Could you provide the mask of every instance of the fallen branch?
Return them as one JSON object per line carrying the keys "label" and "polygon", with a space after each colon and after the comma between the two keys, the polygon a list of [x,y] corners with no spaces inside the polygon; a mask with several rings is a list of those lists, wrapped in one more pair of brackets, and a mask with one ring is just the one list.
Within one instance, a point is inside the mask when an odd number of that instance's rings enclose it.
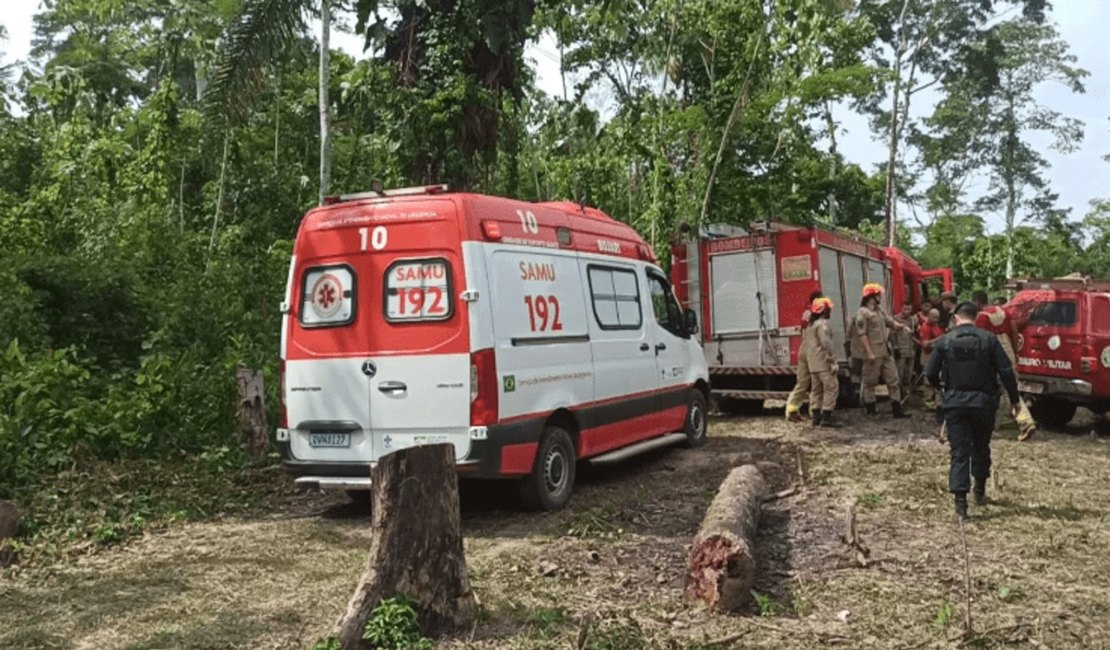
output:
{"label": "fallen branch", "polygon": [[852,549],[855,553],[855,559],[859,566],[866,569],[869,565],[870,549],[863,543],[858,531],[855,502],[849,506],[846,519],[845,530],[841,537],[841,541]]}
{"label": "fallen branch", "polygon": [[797,489],[792,487],[775,493],[768,496],[764,498],[763,502],[766,503],[791,496],[797,493]]}
{"label": "fallen branch", "polygon": [[964,521],[961,517],[959,520],[959,529],[964,558],[965,572],[965,584],[966,614],[964,636],[968,637],[973,634],[973,626],[971,606],[971,583],[970,558],[964,528]]}
{"label": "fallen branch", "polygon": [[750,630],[745,630],[740,632],[716,639],[709,640],[701,643],[700,647],[710,647],[729,644],[738,640],[750,633]]}

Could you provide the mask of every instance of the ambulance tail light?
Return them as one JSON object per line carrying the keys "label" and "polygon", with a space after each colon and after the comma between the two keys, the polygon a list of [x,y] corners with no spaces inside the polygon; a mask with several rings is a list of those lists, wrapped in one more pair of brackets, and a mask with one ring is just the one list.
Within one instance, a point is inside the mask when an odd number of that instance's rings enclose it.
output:
{"label": "ambulance tail light", "polygon": [[499,389],[494,350],[490,348],[472,353],[471,360],[470,393],[471,400],[470,421],[471,426],[485,426],[497,423],[499,408]]}
{"label": "ambulance tail light", "polygon": [[280,358],[279,363],[279,420],[278,427],[283,429],[288,428],[288,417],[285,396],[286,374],[285,360]]}
{"label": "ambulance tail light", "polygon": [[500,225],[497,221],[487,220],[481,222],[481,226],[483,235],[487,240],[494,241],[500,241],[502,238],[502,234]]}

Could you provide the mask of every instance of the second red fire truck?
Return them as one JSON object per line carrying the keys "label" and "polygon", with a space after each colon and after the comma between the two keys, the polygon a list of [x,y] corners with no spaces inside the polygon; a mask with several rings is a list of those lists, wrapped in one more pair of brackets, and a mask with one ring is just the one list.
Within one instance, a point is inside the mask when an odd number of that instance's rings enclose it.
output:
{"label": "second red fire truck", "polygon": [[759,411],[766,399],[785,399],[793,386],[802,331],[801,324],[811,293],[820,290],[834,301],[835,309],[832,325],[842,371],[842,381],[848,381],[848,334],[865,283],[878,282],[887,288],[885,309],[891,314],[906,301],[919,308],[923,300],[935,299],[953,286],[951,269],[927,270],[898,248],[888,248],[832,230],[768,222],[751,226],[748,230],[727,226],[711,226],[694,239],[672,245],[672,280],[679,302],[698,314],[701,341],[708,364],[714,396],[743,411]]}

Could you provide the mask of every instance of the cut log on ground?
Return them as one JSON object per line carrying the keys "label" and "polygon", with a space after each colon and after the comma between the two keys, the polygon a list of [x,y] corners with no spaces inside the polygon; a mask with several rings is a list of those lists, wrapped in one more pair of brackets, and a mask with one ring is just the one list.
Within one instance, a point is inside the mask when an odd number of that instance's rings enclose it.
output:
{"label": "cut log on ground", "polygon": [[340,639],[343,650],[369,650],[370,646],[362,638],[362,632],[373,611],[383,599],[403,595],[416,603],[421,635],[434,636],[465,627],[473,620],[476,608],[475,598],[469,586],[460,526],[459,500],[453,445],[443,444],[410,448],[382,457],[372,472],[372,538],[367,566],[340,624]]}
{"label": "cut log on ground", "polygon": [[235,370],[239,401],[237,411],[245,449],[249,455],[258,457],[266,454],[269,450],[269,428],[264,401],[264,388],[263,375],[261,370],[240,367]]}
{"label": "cut log on ground", "polygon": [[689,562],[686,591],[688,596],[702,600],[708,607],[723,611],[735,611],[751,603],[755,569],[753,541],[758,525],[762,505],[767,493],[767,487],[762,475],[752,464],[734,468],[723,482],[709,508],[693,543]]}

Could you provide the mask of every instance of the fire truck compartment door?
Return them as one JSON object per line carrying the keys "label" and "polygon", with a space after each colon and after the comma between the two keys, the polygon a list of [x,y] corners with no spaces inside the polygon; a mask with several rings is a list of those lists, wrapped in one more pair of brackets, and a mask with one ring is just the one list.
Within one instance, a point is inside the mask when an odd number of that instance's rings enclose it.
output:
{"label": "fire truck compartment door", "polygon": [[714,255],[710,261],[710,274],[712,286],[712,305],[713,332],[717,334],[736,334],[778,329],[779,322],[777,304],[776,263],[774,254],[770,249]]}

